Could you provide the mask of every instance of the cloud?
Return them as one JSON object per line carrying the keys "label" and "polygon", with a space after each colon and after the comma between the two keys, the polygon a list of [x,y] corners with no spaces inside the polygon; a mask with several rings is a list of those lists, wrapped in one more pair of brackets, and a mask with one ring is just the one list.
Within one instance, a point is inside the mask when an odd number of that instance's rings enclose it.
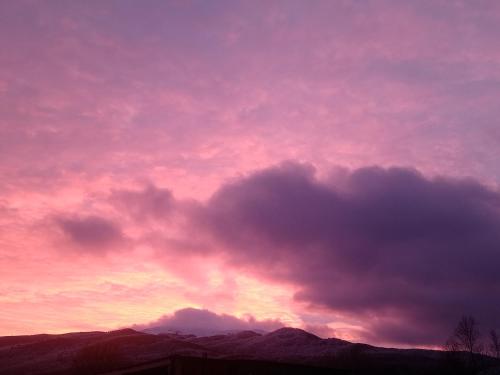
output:
{"label": "cloud", "polygon": [[138,325],[133,327],[136,329],[146,330],[153,332],[179,331],[199,335],[208,335],[230,331],[254,330],[261,331],[271,331],[284,326],[279,320],[257,320],[251,316],[241,319],[229,314],[217,314],[209,310],[192,308],[185,308],[176,311],[171,315],[167,315],[163,316],[157,320],[145,325]]}
{"label": "cloud", "polygon": [[327,325],[313,324],[307,324],[304,326],[304,330],[305,330],[316,335],[320,337],[327,338],[336,337],[334,338],[339,338],[339,334],[333,329]]}
{"label": "cloud", "polygon": [[107,248],[122,242],[124,238],[120,228],[113,222],[98,216],[90,216],[82,217],[74,216],[76,217],[65,218],[61,217],[56,219],[57,223],[67,237],[78,246],[92,251]]}
{"label": "cloud", "polygon": [[294,299],[363,321],[364,328],[380,341],[423,345],[440,344],[461,314],[474,314],[485,326],[500,327],[500,302],[495,297],[500,290],[500,194],[470,179],[427,178],[414,169],[367,167],[345,173],[343,177],[324,182],[317,179],[311,166],[294,163],[285,163],[255,173],[221,187],[195,219],[213,238],[232,265],[272,280],[291,282],[301,287]]}
{"label": "cloud", "polygon": [[[9,54],[0,60],[0,146],[1,204],[10,211],[0,215],[1,260],[2,284],[17,305],[1,304],[0,309],[32,332],[42,310],[17,297],[16,287],[29,288],[33,296],[50,287],[55,292],[88,287],[94,280],[125,272],[133,264],[142,266],[137,278],[151,278],[150,268],[161,264],[185,275],[203,274],[193,270],[188,253],[207,254],[216,247],[235,265],[277,280],[292,282],[302,289],[297,299],[343,311],[397,341],[434,330],[434,326],[408,325],[410,308],[390,314],[387,292],[380,299],[369,268],[399,267],[396,263],[416,263],[407,277],[378,275],[394,293],[413,290],[429,306],[429,291],[436,287],[436,298],[449,296],[435,278],[450,272],[450,291],[472,253],[479,254],[470,267],[479,262],[492,240],[485,234],[474,247],[459,229],[457,255],[451,258],[448,272],[441,260],[439,238],[448,246],[454,247],[442,228],[419,227],[422,232],[442,231],[441,237],[421,236],[422,255],[414,256],[417,240],[392,245],[388,238],[397,235],[370,223],[358,223],[367,208],[348,199],[350,172],[344,186],[316,181],[313,172],[289,171],[296,181],[305,180],[302,196],[287,190],[295,180],[266,189],[288,194],[289,206],[276,206],[265,197],[255,197],[254,215],[264,217],[257,228],[250,218],[231,223],[231,208],[211,204],[196,217],[208,219],[184,230],[184,217],[171,216],[168,190],[147,187],[119,195],[122,212],[109,211],[108,191],[122,192],[140,179],[169,187],[177,199],[205,201],[226,179],[291,158],[311,162],[322,172],[333,162],[350,168],[373,164],[384,166],[405,163],[429,175],[471,175],[490,184],[500,183],[499,73],[500,2],[409,2],[382,0],[368,4],[364,2],[191,2],[137,3],[106,2],[78,3],[1,1],[0,41]],[[133,238],[134,249],[112,267],[96,259],[90,271],[87,260],[61,256],[55,248],[87,250],[119,248],[81,239],[71,222],[85,219],[84,213],[113,219],[112,226]],[[53,221],[47,227],[37,224],[62,211],[81,215],[56,224],[68,237],[67,243],[53,242]],[[457,301],[479,289],[498,293],[491,283],[485,288],[482,274],[478,282],[456,284]],[[192,299],[187,302],[221,310],[220,301],[202,302]],[[105,312],[117,301],[111,294],[108,300],[94,303]],[[240,204],[247,198],[223,197],[216,204]],[[76,288],[70,276],[79,269],[85,269]],[[238,182],[243,193],[258,174]],[[427,287],[413,280],[426,273],[430,275]],[[203,243],[202,228],[215,238],[214,243]],[[391,255],[390,245],[412,255]],[[300,269],[300,264],[318,270],[315,276]],[[85,319],[101,325],[102,317],[86,315]],[[493,255],[484,275],[491,274],[496,259]],[[448,314],[454,302],[448,300],[442,309]],[[259,311],[275,311],[265,301]],[[160,298],[172,301],[179,295],[171,293]],[[480,271],[470,269],[467,281]],[[125,310],[134,311],[134,297]],[[347,302],[351,290],[360,294]],[[348,277],[350,271],[359,273],[354,280]],[[150,253],[164,253],[161,261]],[[218,194],[230,193],[228,184]],[[369,308],[360,307],[362,295]],[[122,282],[134,284],[135,276]],[[400,229],[400,237],[412,237]],[[339,301],[342,287],[346,295]],[[27,313],[19,320],[18,311]],[[477,230],[470,241],[477,241]]]}
{"label": "cloud", "polygon": [[[500,193],[471,179],[429,178],[413,169],[369,167],[341,171],[322,180],[318,179],[313,165],[286,162],[279,165],[258,171],[222,185],[206,203],[192,201],[188,206],[176,200],[170,191],[150,185],[141,190],[115,190],[111,196],[111,202],[135,219],[141,228],[147,228],[149,219],[166,227],[167,232],[157,232],[160,255],[165,244],[171,257],[189,263],[191,255],[216,256],[234,270],[248,272],[260,279],[291,284],[298,290],[293,299],[306,305],[306,310],[325,309],[344,322],[358,328],[350,335],[370,342],[411,345],[440,345],[444,340],[461,314],[473,314],[487,327],[499,327],[500,304],[491,297],[500,290],[498,267],[500,260]],[[246,329],[274,323],[240,319],[229,315],[218,315],[206,310],[184,309],[148,325],[195,332]],[[122,231],[115,223],[97,216],[58,219],[59,225],[71,240],[86,249],[109,248],[123,239]],[[186,255],[185,246],[173,246],[168,230],[176,222],[169,219],[177,215],[183,216],[187,221],[175,238],[183,244],[196,239],[197,249]],[[303,324],[326,336],[333,333],[326,324],[320,325],[304,320]],[[334,323],[335,329],[349,337],[349,331]]]}
{"label": "cloud", "polygon": [[151,184],[140,190],[114,190],[111,195],[111,200],[117,208],[121,209],[127,212],[135,219],[140,221],[148,219],[160,220],[168,217],[172,212],[174,208],[175,200],[170,190],[159,188]]}

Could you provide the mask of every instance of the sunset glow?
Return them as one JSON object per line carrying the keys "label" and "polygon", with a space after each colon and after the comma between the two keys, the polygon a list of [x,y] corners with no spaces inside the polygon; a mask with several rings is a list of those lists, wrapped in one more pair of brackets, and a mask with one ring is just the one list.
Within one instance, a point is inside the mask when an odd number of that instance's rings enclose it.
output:
{"label": "sunset glow", "polygon": [[434,1],[369,0],[365,1],[66,1],[0,1],[0,252],[0,335],[106,330],[135,326],[146,327],[172,319],[188,319],[174,313],[189,308],[226,316],[220,321],[260,328],[291,326],[330,336],[381,345],[429,347],[441,345],[461,314],[473,314],[488,327],[500,328],[500,302],[490,297],[500,291],[500,103],[500,2]]}

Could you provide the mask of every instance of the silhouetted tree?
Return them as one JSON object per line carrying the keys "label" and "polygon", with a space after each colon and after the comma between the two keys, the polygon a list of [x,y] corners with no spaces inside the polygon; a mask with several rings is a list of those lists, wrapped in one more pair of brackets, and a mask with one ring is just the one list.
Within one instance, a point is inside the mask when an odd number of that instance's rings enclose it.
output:
{"label": "silhouetted tree", "polygon": [[497,358],[500,358],[500,339],[496,331],[497,330],[491,329],[489,335],[490,343],[489,347],[491,355]]}
{"label": "silhouetted tree", "polygon": [[462,362],[463,352],[467,353],[468,363],[464,364],[469,368],[474,369],[477,367],[476,359],[476,355],[482,351],[482,347],[480,341],[480,334],[476,320],[471,316],[465,316],[464,314],[458,323],[452,335],[445,344],[445,350],[447,350],[449,354],[449,358],[453,360],[458,367]]}
{"label": "silhouetted tree", "polygon": [[454,332],[454,336],[462,351],[467,351],[471,356],[475,353],[478,353],[480,350],[480,341],[479,343],[480,335],[477,323],[475,319],[471,316],[463,316],[456,327]]}

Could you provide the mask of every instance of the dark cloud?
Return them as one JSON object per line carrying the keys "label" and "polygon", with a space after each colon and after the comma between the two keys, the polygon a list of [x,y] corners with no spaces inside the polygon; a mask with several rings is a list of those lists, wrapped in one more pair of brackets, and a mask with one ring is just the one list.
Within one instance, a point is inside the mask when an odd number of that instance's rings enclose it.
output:
{"label": "dark cloud", "polygon": [[171,214],[174,208],[175,200],[170,190],[159,188],[153,185],[148,185],[142,190],[132,191],[134,190],[116,190],[111,193],[111,201],[114,205],[130,214],[133,218],[141,221],[147,219],[153,219],[157,220],[166,218]]}
{"label": "dark cloud", "polygon": [[98,216],[88,216],[86,217],[56,218],[56,220],[59,226],[68,237],[76,244],[84,248],[91,250],[98,250],[112,246],[122,242],[124,238],[120,228],[113,222]]}
{"label": "dark cloud", "polygon": [[212,197],[196,219],[225,251],[231,263],[272,279],[293,282],[301,287],[296,299],[366,320],[372,335],[380,342],[423,344],[440,344],[461,314],[473,314],[486,326],[500,326],[500,301],[496,297],[500,291],[500,194],[470,179],[426,178],[413,169],[395,168],[385,169],[374,167],[358,169],[345,174],[342,180],[324,182],[317,180],[311,167],[293,163],[286,163],[277,167],[264,170],[224,186]]}
{"label": "dark cloud", "polygon": [[241,319],[231,315],[223,314],[217,314],[208,310],[192,308],[187,308],[175,311],[172,315],[166,315],[157,320],[146,325],[136,326],[133,328],[155,332],[178,331],[185,333],[190,333],[198,335],[208,335],[230,331],[254,330],[261,331],[271,331],[283,327],[283,324],[277,320],[265,320],[259,321],[252,317],[245,319]]}

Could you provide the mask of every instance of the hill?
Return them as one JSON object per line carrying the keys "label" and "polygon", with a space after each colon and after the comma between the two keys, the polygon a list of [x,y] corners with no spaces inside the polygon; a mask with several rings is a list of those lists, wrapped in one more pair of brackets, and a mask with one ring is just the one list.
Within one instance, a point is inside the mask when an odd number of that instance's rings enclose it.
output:
{"label": "hill", "polygon": [[[383,348],[331,338],[323,339],[303,330],[292,328],[282,328],[270,333],[264,334],[251,331],[243,331],[234,333],[199,337],[193,335],[171,334],[152,334],[129,329],[107,332],[83,332],[54,335],[43,334],[39,335],[0,337],[0,375],[47,375],[96,374],[128,366],[132,366],[174,356],[222,359],[232,359],[256,361],[266,361],[349,370],[353,374],[445,374],[450,367],[449,373],[457,373],[456,368],[452,369],[445,352],[428,350]],[[495,365],[494,359],[483,357],[488,365]]]}

